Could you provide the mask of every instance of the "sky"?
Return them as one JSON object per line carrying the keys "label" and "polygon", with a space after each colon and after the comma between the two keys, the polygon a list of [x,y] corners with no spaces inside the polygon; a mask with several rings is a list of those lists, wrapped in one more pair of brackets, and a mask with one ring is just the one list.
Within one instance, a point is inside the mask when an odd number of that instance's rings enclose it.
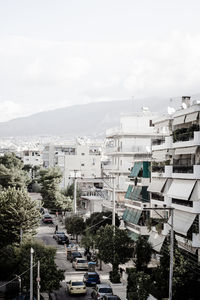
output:
{"label": "sky", "polygon": [[177,97],[183,95],[194,95],[200,93],[200,20],[199,16],[200,0],[35,0],[0,0],[0,122],[46,110],[98,101],[137,99],[152,97]]}

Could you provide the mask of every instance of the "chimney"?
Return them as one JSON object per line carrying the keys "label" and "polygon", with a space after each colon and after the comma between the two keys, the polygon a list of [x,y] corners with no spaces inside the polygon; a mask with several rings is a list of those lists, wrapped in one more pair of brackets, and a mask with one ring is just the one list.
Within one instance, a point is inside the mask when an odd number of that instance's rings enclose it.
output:
{"label": "chimney", "polygon": [[187,108],[190,107],[190,98],[192,97],[188,96],[182,96],[182,106],[183,108]]}

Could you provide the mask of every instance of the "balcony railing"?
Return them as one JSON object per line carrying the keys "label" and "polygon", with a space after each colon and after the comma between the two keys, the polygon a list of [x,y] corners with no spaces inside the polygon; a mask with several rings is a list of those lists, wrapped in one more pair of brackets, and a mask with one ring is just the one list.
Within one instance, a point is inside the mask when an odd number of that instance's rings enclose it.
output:
{"label": "balcony railing", "polygon": [[178,165],[174,165],[173,168],[173,173],[193,173],[193,166],[191,165],[192,166]]}
{"label": "balcony railing", "polygon": [[173,140],[174,144],[175,142],[184,141],[188,141],[194,139],[194,131],[199,131],[199,125],[197,124],[193,124],[191,127],[187,128],[182,128],[176,129],[173,133]]}

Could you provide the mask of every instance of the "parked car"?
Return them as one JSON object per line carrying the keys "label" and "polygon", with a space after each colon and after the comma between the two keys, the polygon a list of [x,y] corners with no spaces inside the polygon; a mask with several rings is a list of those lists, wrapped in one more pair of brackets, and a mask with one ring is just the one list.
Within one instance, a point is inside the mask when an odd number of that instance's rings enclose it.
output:
{"label": "parked car", "polygon": [[119,296],[115,295],[105,295],[103,298],[103,300],[121,300]]}
{"label": "parked car", "polygon": [[82,254],[80,252],[76,251],[67,251],[67,258],[72,264],[72,261],[76,258],[82,258]]}
{"label": "parked car", "polygon": [[69,238],[64,234],[66,233],[62,232],[57,231],[53,234],[53,238],[57,241],[58,244],[68,244],[69,242]]}
{"label": "parked car", "polygon": [[87,260],[82,258],[77,257],[73,259],[72,263],[72,267],[76,270],[88,270],[88,262]]}
{"label": "parked car", "polygon": [[53,220],[50,214],[44,214],[42,220],[43,223],[49,223],[53,224]]}
{"label": "parked car", "polygon": [[68,287],[68,290],[69,294],[87,294],[87,291],[86,286],[83,281],[73,280],[72,280],[67,283]]}
{"label": "parked car", "polygon": [[110,285],[106,284],[97,284],[95,288],[93,290],[91,294],[91,297],[97,300],[103,299],[102,298],[106,295],[113,295],[113,291]]}
{"label": "parked car", "polygon": [[100,278],[98,273],[96,272],[87,272],[84,274],[83,281],[86,285],[86,286],[100,284]]}

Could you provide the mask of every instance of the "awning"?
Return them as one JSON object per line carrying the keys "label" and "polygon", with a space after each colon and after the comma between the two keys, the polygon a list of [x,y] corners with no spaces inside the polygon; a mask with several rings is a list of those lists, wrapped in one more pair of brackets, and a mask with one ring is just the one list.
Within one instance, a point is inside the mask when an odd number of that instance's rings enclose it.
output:
{"label": "awning", "polygon": [[196,121],[198,118],[199,112],[196,112],[186,115],[185,123]]}
{"label": "awning", "polygon": [[132,192],[131,191],[129,199],[138,201],[138,199],[139,201],[141,197],[142,198],[140,194],[141,194],[142,190],[142,186],[134,186]]}
{"label": "awning", "polygon": [[[175,232],[177,232],[186,236],[189,229],[194,221],[196,214],[194,214],[177,210],[174,210],[173,224],[173,228]],[[171,226],[171,216],[168,221],[168,222]]]}
{"label": "awning", "polygon": [[133,241],[137,241],[139,237],[139,234],[136,233],[128,230],[128,235]]}
{"label": "awning", "polygon": [[148,241],[151,245],[153,249],[154,250],[158,252],[160,252],[162,246],[165,239],[165,238],[166,237],[161,234],[156,233],[158,232],[151,231],[150,234]]}
{"label": "awning", "polygon": [[167,193],[167,196],[173,198],[179,199],[188,200],[194,187],[196,180],[188,180],[174,179]]}
{"label": "awning", "polygon": [[142,167],[142,162],[135,162],[130,174],[129,177],[137,177]]}
{"label": "awning", "polygon": [[149,192],[157,193],[161,193],[163,191],[165,184],[167,180],[166,178],[153,178],[147,190]]}
{"label": "awning", "polygon": [[131,209],[126,209],[123,215],[123,220],[126,222],[132,223],[136,225],[137,225],[141,215],[142,211],[143,210]]}
{"label": "awning", "polygon": [[165,161],[166,159],[166,155],[168,154],[167,150],[160,150],[158,151],[154,151],[152,152],[152,156],[153,160],[160,161]]}
{"label": "awning", "polygon": [[128,199],[130,198],[130,193],[132,192],[133,186],[134,185],[129,185],[127,191],[125,195],[125,198]]}
{"label": "awning", "polygon": [[197,150],[197,146],[193,146],[195,147],[180,148],[175,149],[175,155],[190,154],[195,154]]}
{"label": "awning", "polygon": [[185,115],[181,115],[183,116],[175,117],[173,121],[173,126],[176,125],[183,124],[185,120]]}
{"label": "awning", "polygon": [[190,200],[191,201],[200,201],[200,180],[197,180],[197,181],[191,195]]}

